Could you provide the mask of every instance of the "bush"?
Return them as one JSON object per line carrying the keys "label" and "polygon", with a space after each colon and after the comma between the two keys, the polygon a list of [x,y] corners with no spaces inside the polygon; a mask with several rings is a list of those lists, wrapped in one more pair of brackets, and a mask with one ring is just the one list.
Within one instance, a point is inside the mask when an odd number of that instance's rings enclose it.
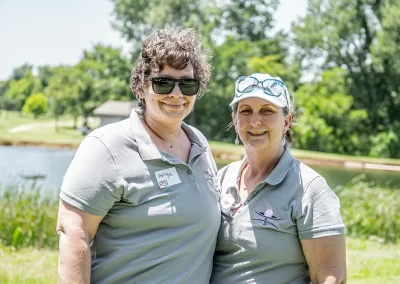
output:
{"label": "bush", "polygon": [[376,135],[372,136],[371,139],[372,145],[368,156],[376,157],[387,158],[400,158],[400,135],[395,133],[400,133],[400,125],[396,126],[398,127],[394,127],[393,126],[394,130],[390,130],[386,132],[380,132]]}
{"label": "bush", "polygon": [[22,109],[22,112],[28,114],[33,114],[36,119],[39,115],[46,113],[48,110],[48,100],[46,96],[42,93],[36,93],[28,97]]}
{"label": "bush", "polygon": [[367,238],[374,236],[381,238],[386,242],[395,243],[400,240],[400,189],[393,189],[379,187],[371,183],[364,182],[362,178],[355,179],[350,183],[344,187],[340,187],[336,189],[336,193],[340,199],[343,217],[346,227],[348,235],[356,237]]}
{"label": "bush", "polygon": [[43,248],[45,247],[52,248],[56,248],[58,244],[58,237],[56,233],[56,224],[58,205],[58,201],[42,198],[37,190],[35,193],[24,192],[18,192],[18,190],[7,189],[0,194],[0,244],[18,249],[25,247]]}
{"label": "bush", "polygon": [[[337,188],[336,193],[340,199],[342,208],[342,213],[348,235],[353,237],[362,238],[378,237],[387,242],[395,243],[400,240],[400,189],[392,189],[379,187],[365,182],[359,178],[354,180],[346,186]],[[58,248],[58,237],[55,232],[58,207],[58,201],[53,199],[47,199],[40,196],[39,191],[32,193],[26,192],[18,193],[18,190],[8,189],[3,192],[0,196],[0,245],[8,246],[17,249],[28,247],[41,248]]]}

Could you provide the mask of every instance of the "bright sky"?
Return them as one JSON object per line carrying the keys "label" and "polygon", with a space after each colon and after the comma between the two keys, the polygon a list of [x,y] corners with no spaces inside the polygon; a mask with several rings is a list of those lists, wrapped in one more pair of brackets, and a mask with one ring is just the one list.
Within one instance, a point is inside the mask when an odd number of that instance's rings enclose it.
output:
{"label": "bright sky", "polygon": [[[7,79],[14,68],[26,63],[34,65],[35,67],[45,65],[74,64],[78,62],[84,49],[89,49],[96,43],[110,44],[115,47],[125,46],[127,45],[118,32],[112,29],[110,24],[113,5],[109,0],[34,0],[0,0],[0,80]],[[281,0],[281,4],[276,14],[276,28],[288,30],[292,22],[306,13],[307,0]]]}

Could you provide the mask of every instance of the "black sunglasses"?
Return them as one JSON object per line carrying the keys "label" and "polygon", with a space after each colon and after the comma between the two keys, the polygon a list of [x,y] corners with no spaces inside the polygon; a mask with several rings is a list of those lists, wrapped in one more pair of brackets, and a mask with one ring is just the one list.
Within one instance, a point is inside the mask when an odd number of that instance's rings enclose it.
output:
{"label": "black sunglasses", "polygon": [[151,78],[147,77],[143,80],[152,82],[152,88],[155,93],[158,94],[166,95],[171,93],[175,86],[176,81],[177,82],[180,90],[183,95],[188,96],[192,96],[196,95],[199,89],[200,83],[198,79],[192,78],[186,78],[178,79],[162,77],[153,77]]}

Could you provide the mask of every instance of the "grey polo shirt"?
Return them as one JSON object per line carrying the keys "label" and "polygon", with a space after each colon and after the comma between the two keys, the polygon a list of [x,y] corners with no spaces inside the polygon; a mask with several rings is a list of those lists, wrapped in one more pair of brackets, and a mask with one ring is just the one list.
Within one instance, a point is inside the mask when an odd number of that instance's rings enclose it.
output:
{"label": "grey polo shirt", "polygon": [[308,266],[299,240],[344,234],[345,228],[341,217],[339,200],[321,176],[313,170],[292,157],[289,149],[286,148],[278,164],[271,174],[263,181],[257,185],[247,199],[242,202],[238,190],[239,174],[247,162],[246,158],[242,161],[232,163],[218,172],[217,186],[221,193],[222,220],[214,257],[214,267],[210,283],[226,284],[237,283],[311,283]]}
{"label": "grey polo shirt", "polygon": [[183,123],[182,127],[192,142],[188,164],[173,156],[159,151],[142,125],[137,114],[133,111],[129,119],[99,128],[91,133],[81,144],[64,178],[60,195],[62,200],[88,213],[104,217],[91,244],[92,258],[91,283],[208,283],[212,268],[212,261],[221,215],[215,188],[216,167],[205,138],[198,130]]}

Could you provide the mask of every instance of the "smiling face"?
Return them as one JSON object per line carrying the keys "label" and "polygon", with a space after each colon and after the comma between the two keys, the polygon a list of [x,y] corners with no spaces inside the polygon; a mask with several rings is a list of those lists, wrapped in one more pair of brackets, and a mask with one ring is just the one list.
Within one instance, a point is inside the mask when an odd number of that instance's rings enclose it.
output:
{"label": "smiling face", "polygon": [[[166,95],[160,95],[155,93],[152,87],[152,83],[149,81],[145,90],[145,94],[144,98],[146,105],[145,116],[151,119],[152,121],[164,124],[173,124],[182,122],[185,117],[190,113],[193,108],[196,98],[196,96],[186,96],[182,94],[177,83],[171,93]],[[190,65],[184,69],[178,69],[165,65],[160,72],[152,72],[149,77],[164,77],[177,79],[186,78],[194,78],[193,70]]]}
{"label": "smiling face", "polygon": [[288,130],[292,117],[291,115],[285,116],[282,108],[276,106],[261,98],[247,98],[238,102],[237,112],[232,114],[233,122],[236,130],[246,148],[265,149],[273,151],[278,151],[281,147],[283,148],[282,140],[284,133]]}

